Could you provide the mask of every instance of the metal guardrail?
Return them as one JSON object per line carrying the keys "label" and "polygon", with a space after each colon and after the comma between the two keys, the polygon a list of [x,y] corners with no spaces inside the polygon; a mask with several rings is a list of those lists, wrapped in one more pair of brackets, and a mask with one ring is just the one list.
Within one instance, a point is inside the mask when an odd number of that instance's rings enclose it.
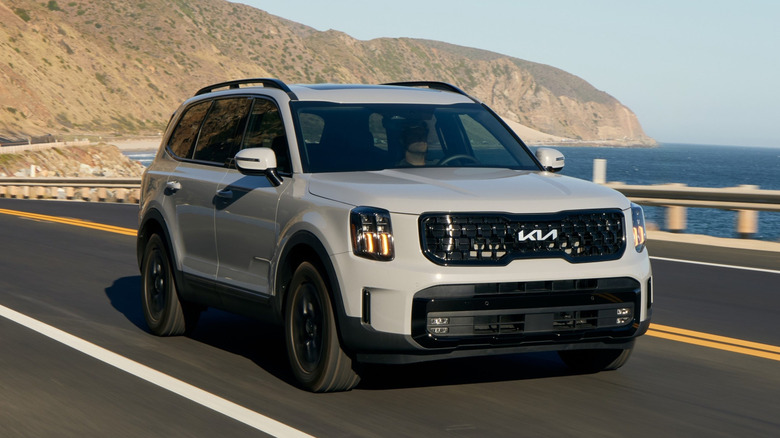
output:
{"label": "metal guardrail", "polygon": [[620,192],[633,201],[644,206],[657,206],[666,208],[666,229],[672,232],[684,232],[687,226],[687,207],[728,210],[737,211],[736,231],[741,238],[751,238],[758,230],[758,211],[780,212],[780,190],[760,190],[754,185],[720,188],[711,188],[689,187],[683,184],[669,184],[649,186],[635,186],[618,183],[606,183],[605,185]]}
{"label": "metal guardrail", "polygon": [[0,178],[0,198],[80,200],[98,202],[116,202],[139,203],[141,178],[105,178],[101,177],[91,178],[11,178]]}
{"label": "metal guardrail", "polygon": [[58,147],[73,146],[87,146],[93,144],[88,140],[77,140],[73,141],[56,142],[46,143],[17,144],[9,145],[4,145],[0,146],[0,154],[12,154],[30,151],[44,150]]}
{"label": "metal guardrail", "polygon": [[680,184],[670,184],[647,186],[641,186],[625,185],[621,183],[608,183],[604,185],[619,191],[636,202],[646,205],[661,206],[675,206],[738,210],[774,211],[780,213],[780,190],[760,190],[755,186],[749,185],[721,188],[712,188],[690,187]]}
{"label": "metal guardrail", "polygon": [[717,188],[690,187],[684,184],[669,184],[646,186],[637,186],[614,182],[606,183],[606,159],[594,159],[593,164],[593,181],[619,191],[634,202],[646,206],[657,206],[666,208],[666,229],[673,232],[682,232],[686,229],[687,215],[686,208],[690,207],[729,210],[737,211],[737,233],[743,238],[750,238],[758,231],[758,211],[780,212],[780,190],[760,190],[756,185],[743,185],[735,187]]}

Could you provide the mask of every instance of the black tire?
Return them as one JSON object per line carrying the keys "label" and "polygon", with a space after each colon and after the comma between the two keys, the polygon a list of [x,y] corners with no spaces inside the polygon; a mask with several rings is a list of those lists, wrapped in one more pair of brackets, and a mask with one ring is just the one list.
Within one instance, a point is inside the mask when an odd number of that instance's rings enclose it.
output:
{"label": "black tire", "polygon": [[356,386],[361,378],[353,369],[351,358],[341,349],[335,322],[335,314],[329,297],[328,288],[318,270],[311,263],[305,262],[298,267],[293,275],[286,303],[284,319],[285,329],[285,341],[292,373],[302,388],[315,392],[347,391]]}
{"label": "black tire", "polygon": [[181,335],[191,331],[197,323],[201,311],[193,306],[188,306],[180,302],[169,256],[166,246],[162,238],[157,234],[153,234],[147,242],[144,253],[141,272],[142,276],[142,304],[144,316],[147,324],[152,333],[159,336],[172,336]]}
{"label": "black tire", "polygon": [[565,364],[571,369],[578,372],[593,373],[601,371],[605,371],[616,370],[625,364],[628,360],[633,350],[633,346],[621,349],[605,349],[583,350],[569,350],[559,351],[558,354]]}

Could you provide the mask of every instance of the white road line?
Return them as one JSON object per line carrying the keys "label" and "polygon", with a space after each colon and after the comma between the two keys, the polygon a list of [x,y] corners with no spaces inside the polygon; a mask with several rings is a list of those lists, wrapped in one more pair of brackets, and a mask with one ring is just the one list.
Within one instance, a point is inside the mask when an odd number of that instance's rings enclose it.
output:
{"label": "white road line", "polygon": [[311,436],[289,426],[194,386],[110,351],[44,323],[1,305],[0,306],[0,316],[17,323],[94,358],[144,380],[181,396],[267,434],[278,437],[311,437]]}
{"label": "white road line", "polygon": [[651,256],[650,259],[673,262],[681,263],[694,264],[706,266],[717,267],[750,271],[776,274],[780,274],[780,270],[776,270],[757,268],[740,266],[721,264],[703,262],[686,260]]}

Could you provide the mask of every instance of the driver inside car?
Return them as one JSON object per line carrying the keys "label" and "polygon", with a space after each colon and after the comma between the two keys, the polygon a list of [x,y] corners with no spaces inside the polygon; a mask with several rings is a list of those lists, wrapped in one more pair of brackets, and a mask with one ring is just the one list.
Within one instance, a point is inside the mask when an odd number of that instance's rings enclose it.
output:
{"label": "driver inside car", "polygon": [[409,124],[404,130],[402,134],[402,138],[405,152],[404,157],[398,164],[398,166],[405,167],[425,166],[426,162],[426,157],[428,146],[427,140],[428,134],[428,129],[426,123],[422,121],[418,121]]}

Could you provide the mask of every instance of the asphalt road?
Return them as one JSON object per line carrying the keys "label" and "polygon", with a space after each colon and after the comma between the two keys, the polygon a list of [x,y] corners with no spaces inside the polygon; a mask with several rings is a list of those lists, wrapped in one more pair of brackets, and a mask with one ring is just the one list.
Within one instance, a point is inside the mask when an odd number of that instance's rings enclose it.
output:
{"label": "asphalt road", "polygon": [[[146,332],[139,301],[140,278],[135,260],[134,237],[28,217],[0,213],[0,304],[6,316],[0,317],[0,437],[225,437],[268,436],[257,428],[285,437],[300,432],[319,437],[498,437],[539,436],[660,437],[723,436],[780,437],[780,334],[776,323],[780,300],[780,254],[650,242],[655,273],[654,324],[703,333],[684,337],[694,343],[668,339],[657,329],[640,339],[629,363],[618,371],[579,375],[570,373],[554,354],[546,353],[434,362],[414,365],[369,367],[360,386],[347,393],[313,395],[292,387],[278,328],[213,310],[206,312],[195,332],[190,337],[158,338]],[[0,199],[0,208],[82,219],[134,229],[138,207],[127,205],[75,203]],[[55,340],[8,318],[13,311],[57,329]],[[71,336],[96,346],[98,359],[63,343]],[[731,350],[745,341],[763,344],[742,350],[764,351],[766,358]],[[736,339],[695,345],[712,334]],[[761,270],[737,269],[723,265],[752,266]],[[667,259],[693,260],[712,264],[686,263]],[[174,393],[181,384],[188,389]]]}

